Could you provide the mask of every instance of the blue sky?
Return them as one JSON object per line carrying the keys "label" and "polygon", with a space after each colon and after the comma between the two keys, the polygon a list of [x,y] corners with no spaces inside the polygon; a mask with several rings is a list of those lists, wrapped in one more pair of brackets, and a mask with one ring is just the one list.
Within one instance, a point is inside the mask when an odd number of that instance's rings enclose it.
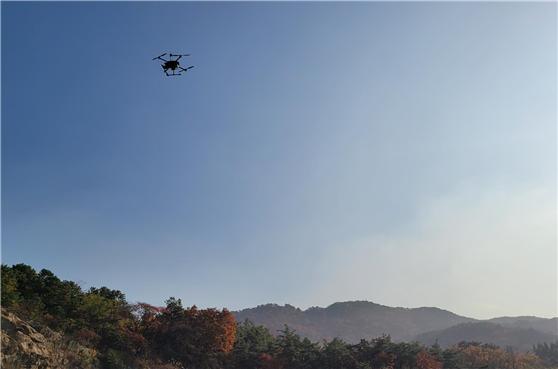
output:
{"label": "blue sky", "polygon": [[[168,296],[178,296],[188,305],[241,308],[269,302],[286,303],[304,307],[360,298],[396,306],[437,306],[470,316],[521,315],[556,316],[556,3],[119,3],[93,2],[59,3],[2,3],[2,261],[9,264],[24,262],[79,282],[85,287],[104,285],[125,291],[129,300],[161,304]],[[181,78],[166,78],[153,58],[163,52],[192,53],[185,61],[196,67]]]}

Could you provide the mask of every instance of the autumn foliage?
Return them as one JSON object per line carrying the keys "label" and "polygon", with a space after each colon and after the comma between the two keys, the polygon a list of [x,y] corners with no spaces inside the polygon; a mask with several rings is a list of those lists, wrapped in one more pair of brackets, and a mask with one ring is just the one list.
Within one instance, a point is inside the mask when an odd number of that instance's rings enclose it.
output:
{"label": "autumn foliage", "polygon": [[505,350],[494,345],[475,343],[462,343],[453,349],[459,353],[463,367],[494,369],[503,368],[523,369],[540,368],[544,366],[541,359],[532,353],[515,353],[510,350]]}
{"label": "autumn foliage", "polygon": [[441,369],[443,368],[443,364],[431,355],[427,352],[427,351],[423,350],[417,354],[416,359],[416,365],[417,369]]}

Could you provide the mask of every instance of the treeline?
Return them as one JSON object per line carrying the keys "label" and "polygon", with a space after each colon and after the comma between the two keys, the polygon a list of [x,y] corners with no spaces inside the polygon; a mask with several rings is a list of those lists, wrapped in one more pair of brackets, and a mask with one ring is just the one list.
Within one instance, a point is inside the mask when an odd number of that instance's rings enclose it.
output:
{"label": "treeline", "polygon": [[[165,307],[156,307],[146,304],[129,304],[122,292],[104,287],[84,291],[74,282],[61,280],[48,270],[37,272],[28,265],[19,264],[11,266],[2,265],[1,296],[2,307],[37,327],[62,332],[68,340],[95,350],[94,360],[84,358],[82,368],[93,367],[108,369],[180,369],[417,369],[515,369],[558,368],[558,344],[542,344],[534,347],[532,353],[518,353],[491,345],[476,343],[462,343],[449,349],[442,349],[438,346],[426,347],[418,343],[394,343],[388,335],[356,344],[349,344],[338,339],[317,343],[301,337],[287,327],[273,336],[266,328],[247,322],[237,323],[228,310],[184,308],[180,299],[168,298]],[[79,357],[73,365],[80,368]]]}
{"label": "treeline", "polygon": [[[169,298],[164,309],[145,304],[129,304],[122,292],[104,287],[84,291],[74,282],[61,280],[51,272],[44,269],[37,273],[33,268],[24,264],[1,267],[1,306],[39,329],[46,328],[62,332],[69,339],[81,345],[95,349],[97,353],[93,366],[105,369],[144,368],[219,368],[233,348],[236,332],[236,323],[233,315],[227,310],[184,308],[179,299]],[[84,363],[90,363],[90,358],[83,358]],[[78,359],[72,365],[79,365]]]}

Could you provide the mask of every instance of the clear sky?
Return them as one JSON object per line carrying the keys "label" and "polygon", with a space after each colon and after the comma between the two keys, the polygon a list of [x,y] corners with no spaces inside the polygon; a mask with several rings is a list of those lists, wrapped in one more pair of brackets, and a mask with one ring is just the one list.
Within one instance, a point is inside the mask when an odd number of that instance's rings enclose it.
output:
{"label": "clear sky", "polygon": [[[368,300],[392,306],[436,306],[477,318],[505,315],[557,316],[556,183],[557,16],[555,3],[254,3],[2,3],[2,263],[23,262],[78,282],[85,288],[104,285],[124,291],[129,300],[161,304],[170,296],[181,297],[186,305],[244,308],[270,302],[306,307],[348,300]],[[183,77],[166,79],[158,63],[150,59],[164,52],[193,54],[183,60],[196,66]]]}

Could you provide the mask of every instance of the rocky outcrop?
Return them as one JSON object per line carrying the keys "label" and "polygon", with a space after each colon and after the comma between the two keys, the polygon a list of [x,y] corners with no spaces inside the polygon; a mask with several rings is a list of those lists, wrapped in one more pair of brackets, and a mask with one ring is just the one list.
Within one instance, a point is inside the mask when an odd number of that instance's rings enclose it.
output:
{"label": "rocky outcrop", "polygon": [[0,334],[1,344],[1,367],[5,369],[92,369],[96,367],[96,350],[89,349],[74,342],[65,340],[61,334],[47,329],[38,330],[13,314],[2,309],[1,314],[1,330]]}

